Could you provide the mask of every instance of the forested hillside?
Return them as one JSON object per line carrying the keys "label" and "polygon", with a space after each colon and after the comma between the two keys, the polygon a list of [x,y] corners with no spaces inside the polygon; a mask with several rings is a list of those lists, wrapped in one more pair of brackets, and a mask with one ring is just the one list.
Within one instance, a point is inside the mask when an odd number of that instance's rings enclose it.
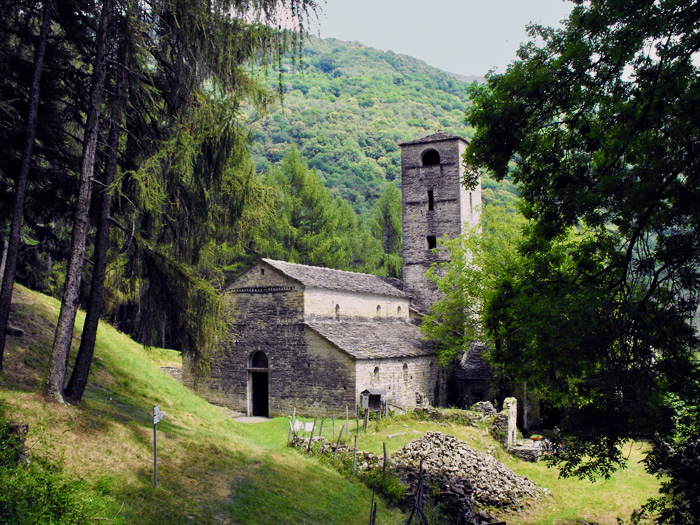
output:
{"label": "forested hillside", "polygon": [[[411,57],[372,49],[359,44],[305,37],[303,46],[282,45],[290,35],[278,34],[267,26],[242,26],[224,39],[230,64],[218,63],[219,52],[201,57],[196,42],[191,41],[192,64],[202,64],[202,71],[179,70],[178,52],[163,51],[129,24],[141,14],[107,9],[104,14],[120,23],[118,39],[99,49],[89,35],[79,35],[71,24],[98,25],[102,11],[26,11],[23,0],[17,0],[0,28],[2,57],[12,66],[0,82],[7,108],[0,113],[0,241],[11,239],[1,311],[8,312],[13,281],[57,297],[70,288],[70,305],[88,308],[93,333],[100,314],[141,342],[181,349],[206,347],[224,327],[219,290],[258,257],[401,277],[400,143],[441,130],[469,139],[471,131],[464,122],[468,83]],[[36,92],[41,125],[36,129],[36,158],[24,160],[26,97],[31,90],[33,72],[43,72],[51,89]],[[90,101],[84,86],[99,51],[107,60],[99,89],[103,100]],[[511,199],[513,189],[506,180],[498,185],[485,178],[484,202]],[[217,36],[217,24],[226,24],[225,16],[196,4],[191,11]],[[46,24],[56,35],[45,42],[52,68],[35,61],[35,42]],[[243,42],[263,34],[282,46],[256,51]],[[154,51],[150,59],[126,54],[130,46]],[[27,194],[14,184],[21,165],[25,168]],[[66,321],[60,337],[63,353],[72,324]],[[275,105],[273,90],[282,87],[284,97]],[[164,28],[186,39],[183,27]],[[89,134],[84,115],[94,111]],[[232,81],[229,74],[234,69],[241,79]],[[166,8],[162,20],[170,24]],[[196,303],[197,315],[188,314]],[[167,48],[170,40],[157,40]]]}
{"label": "forested hillside", "polygon": [[[291,144],[295,144],[311,168],[317,169],[327,187],[350,203],[357,212],[367,211],[377,198],[385,181],[395,181],[400,184],[400,142],[413,139],[440,130],[469,139],[472,131],[464,122],[464,112],[467,106],[467,83],[412,57],[370,48],[359,43],[308,37],[295,71],[288,64],[282,65],[284,95],[283,104],[269,115],[253,121],[254,136],[252,150],[259,169],[265,171],[282,159]],[[487,179],[485,198],[486,202],[507,198],[510,188],[507,184],[499,187],[500,195],[495,195],[495,185]]]}

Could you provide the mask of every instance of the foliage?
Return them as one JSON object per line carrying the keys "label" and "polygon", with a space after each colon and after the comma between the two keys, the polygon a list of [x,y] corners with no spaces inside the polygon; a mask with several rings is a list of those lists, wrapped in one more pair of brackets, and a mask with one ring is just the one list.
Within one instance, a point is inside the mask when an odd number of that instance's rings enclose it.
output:
{"label": "foliage", "polygon": [[[377,50],[358,43],[310,37],[303,44],[301,69],[292,72],[289,62],[282,65],[285,76],[283,106],[266,116],[252,116],[253,142],[251,148],[260,171],[267,171],[281,160],[293,143],[336,196],[341,196],[360,214],[365,214],[379,197],[386,183],[400,184],[401,161],[399,144],[441,130],[467,139],[473,131],[462,123],[467,103],[467,83],[409,56]],[[488,202],[494,194],[500,198],[504,187],[508,193],[514,189],[499,185],[483,195]]]}
{"label": "foliage", "polygon": [[657,514],[660,522],[675,524],[689,524],[694,522],[700,514],[700,493],[697,489],[697,474],[700,468],[700,405],[697,399],[687,403],[675,395],[669,394],[667,401],[673,410],[674,424],[674,435],[667,439],[657,436],[656,446],[647,456],[644,461],[649,471],[655,473],[662,481],[660,490],[661,496],[648,502],[637,515],[638,519],[642,518],[645,512],[650,511]]}
{"label": "foliage", "polygon": [[27,459],[22,458],[23,441],[13,432],[11,423],[1,417],[0,422],[0,486],[4,487],[0,494],[0,522],[8,524],[41,523],[75,524],[85,523],[88,519],[86,506],[82,499],[82,483],[67,479],[64,474],[61,463],[46,456],[33,454]]}
{"label": "foliage", "polygon": [[387,182],[383,187],[379,198],[374,204],[370,212],[370,226],[373,237],[381,242],[381,260],[377,262],[378,269],[374,273],[391,277],[401,278],[403,261],[402,256],[403,243],[402,226],[402,197],[400,189],[393,182]]}
{"label": "foliage", "polygon": [[[561,31],[532,25],[529,32],[543,43],[521,46],[518,59],[504,74],[491,76],[486,87],[474,87],[466,120],[477,129],[465,157],[468,165],[492,170],[499,179],[510,173],[522,193],[524,214],[531,224],[522,248],[524,267],[500,278],[485,310],[485,324],[497,343],[492,357],[512,377],[537,387],[540,394],[557,406],[569,408],[562,428],[569,436],[562,453],[553,457],[565,475],[606,475],[625,462],[620,446],[627,437],[655,431],[665,440],[676,434],[673,407],[665,403],[670,393],[687,403],[698,396],[698,338],[692,322],[697,310],[700,286],[700,238],[698,234],[700,183],[697,160],[700,78],[695,58],[699,49],[700,9],[695,1],[633,2],[604,0],[577,3]],[[674,487],[690,483],[697,494],[697,479],[686,479],[683,471],[675,469]],[[666,467],[663,462],[649,466],[658,471]]]}
{"label": "foliage", "polygon": [[310,169],[296,148],[292,147],[279,168],[272,169],[264,181],[274,193],[275,209],[268,222],[263,224],[266,233],[255,235],[255,252],[260,255],[302,264],[308,264],[338,269],[371,270],[365,255],[381,249],[366,227],[360,226],[360,220],[348,203],[336,197],[326,188],[315,170]]}
{"label": "foliage", "polygon": [[[30,182],[26,236],[31,242],[22,255],[19,280],[58,295],[64,281],[53,276],[64,271],[75,191],[75,176],[80,170],[85,116],[88,112],[88,88],[97,52],[97,30],[101,11],[111,30],[105,52],[108,58],[104,103],[91,103],[93,110],[102,110],[102,123],[124,131],[118,146],[119,172],[117,182],[109,188],[97,187],[113,196],[111,220],[123,228],[111,235],[106,314],[122,322],[122,327],[149,344],[167,338],[171,346],[187,350],[195,339],[203,345],[198,351],[207,353],[207,343],[216,337],[217,322],[185,323],[180,320],[218,310],[216,289],[224,285],[222,267],[241,257],[251,231],[271,209],[268,196],[256,177],[248,148],[249,137],[239,109],[243,100],[255,110],[264,111],[278,98],[268,81],[267,70],[289,51],[297,51],[307,16],[317,8],[314,0],[285,0],[198,2],[158,1],[146,4],[114,0],[112,9],[70,1],[57,3],[49,46],[40,109],[41,123]],[[10,185],[19,160],[23,123],[41,2],[9,0],[0,27],[4,75],[0,86],[3,96],[0,124],[3,152],[0,162],[0,219],[7,222]],[[115,148],[107,145],[106,130],[100,127],[95,169],[99,170]],[[167,291],[181,297],[196,296],[198,301],[153,302],[168,295],[157,285],[167,281]],[[182,269],[174,273],[188,278],[168,279],[173,275],[154,275],[155,270],[176,265]],[[298,31],[279,30],[277,20],[292,18]],[[149,252],[171,263],[161,266],[148,263]],[[126,116],[114,109],[128,103]],[[88,243],[87,259],[97,260]],[[78,275],[92,271],[90,267],[71,272]],[[173,305],[186,310],[173,312]]]}
{"label": "foliage", "polygon": [[426,274],[443,294],[443,298],[435,302],[421,325],[423,335],[436,343],[440,361],[446,364],[465,353],[474,341],[485,342],[488,337],[483,325],[483,308],[489,299],[495,284],[504,274],[518,269],[521,263],[517,248],[522,238],[525,219],[513,206],[490,205],[484,208],[479,224],[452,240],[446,238],[439,240],[450,252],[449,261],[433,264]]}

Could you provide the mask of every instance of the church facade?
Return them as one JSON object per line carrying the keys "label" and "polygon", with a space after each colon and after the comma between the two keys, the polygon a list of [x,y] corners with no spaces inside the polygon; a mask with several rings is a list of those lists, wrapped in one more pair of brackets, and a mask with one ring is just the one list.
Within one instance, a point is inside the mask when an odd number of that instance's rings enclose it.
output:
{"label": "church facade", "polygon": [[448,254],[436,248],[441,236],[457,237],[464,226],[477,223],[481,195],[480,186],[471,191],[462,186],[462,154],[467,144],[463,139],[442,133],[401,144],[404,246],[404,281],[370,275],[262,259],[235,280],[228,289],[227,295],[236,311],[234,340],[224,351],[205,380],[197,380],[187,362],[183,370],[185,382],[206,399],[248,414],[270,416],[288,414],[294,409],[305,415],[325,415],[344,412],[346,406],[353,412],[364,394],[371,393],[393,408],[410,411],[421,398],[437,404],[444,392],[436,354],[430,343],[423,341],[419,330],[420,318],[439,296],[436,287],[423,276],[432,263],[447,259]]}

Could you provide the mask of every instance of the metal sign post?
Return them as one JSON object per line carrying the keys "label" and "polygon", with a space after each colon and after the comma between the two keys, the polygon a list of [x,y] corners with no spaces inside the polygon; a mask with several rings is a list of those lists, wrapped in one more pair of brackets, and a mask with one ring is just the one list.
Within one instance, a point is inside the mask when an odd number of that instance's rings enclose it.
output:
{"label": "metal sign post", "polygon": [[158,482],[157,465],[157,423],[161,421],[166,418],[166,413],[160,411],[159,405],[155,405],[153,408],[153,416],[154,438],[154,487],[157,487]]}

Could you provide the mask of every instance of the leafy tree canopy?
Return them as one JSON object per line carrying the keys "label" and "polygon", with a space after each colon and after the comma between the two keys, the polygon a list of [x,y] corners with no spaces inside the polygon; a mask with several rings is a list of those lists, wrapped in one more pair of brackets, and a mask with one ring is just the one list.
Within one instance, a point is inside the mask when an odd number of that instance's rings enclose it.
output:
{"label": "leafy tree canopy", "polygon": [[[491,75],[487,86],[474,88],[466,120],[477,129],[465,158],[469,165],[488,169],[502,179],[513,162],[512,176],[521,189],[524,215],[532,222],[522,249],[524,268],[501,279],[485,310],[485,323],[498,342],[493,357],[512,376],[537,385],[544,396],[561,406],[572,407],[565,424],[572,437],[556,460],[567,474],[592,475],[625,463],[619,446],[630,435],[657,433],[680,441],[697,440],[698,435],[679,435],[669,395],[688,403],[697,398],[697,334],[694,325],[700,288],[700,184],[698,150],[700,135],[700,77],[696,58],[700,49],[700,3],[686,0],[645,1],[599,0],[577,3],[561,31],[532,25],[530,35],[543,43],[521,46],[518,59],[503,75]],[[696,487],[676,501],[678,510],[700,494]]]}
{"label": "leafy tree canopy", "polygon": [[[254,138],[251,150],[261,171],[267,171],[282,160],[291,144],[295,144],[334,195],[343,197],[359,213],[367,212],[381,194],[386,183],[400,184],[401,161],[398,143],[433,133],[438,130],[468,138],[473,131],[464,125],[463,116],[468,103],[466,82],[412,57],[370,48],[359,43],[309,37],[304,43],[299,68],[293,71],[290,63],[284,63],[281,70],[285,71],[283,104],[272,114],[260,117],[251,115]],[[488,201],[495,196],[500,200],[507,200],[515,191],[510,185],[491,182],[483,198]]]}
{"label": "leafy tree canopy", "polygon": [[426,337],[436,343],[440,361],[446,364],[459,357],[476,341],[484,342],[486,338],[483,322],[483,309],[497,281],[505,275],[517,271],[522,264],[518,249],[526,222],[514,205],[486,206],[481,214],[480,223],[456,238],[451,240],[446,237],[440,241],[450,252],[450,261],[434,263],[426,275],[439,287],[443,297],[432,305],[429,314],[422,319],[421,330]]}

